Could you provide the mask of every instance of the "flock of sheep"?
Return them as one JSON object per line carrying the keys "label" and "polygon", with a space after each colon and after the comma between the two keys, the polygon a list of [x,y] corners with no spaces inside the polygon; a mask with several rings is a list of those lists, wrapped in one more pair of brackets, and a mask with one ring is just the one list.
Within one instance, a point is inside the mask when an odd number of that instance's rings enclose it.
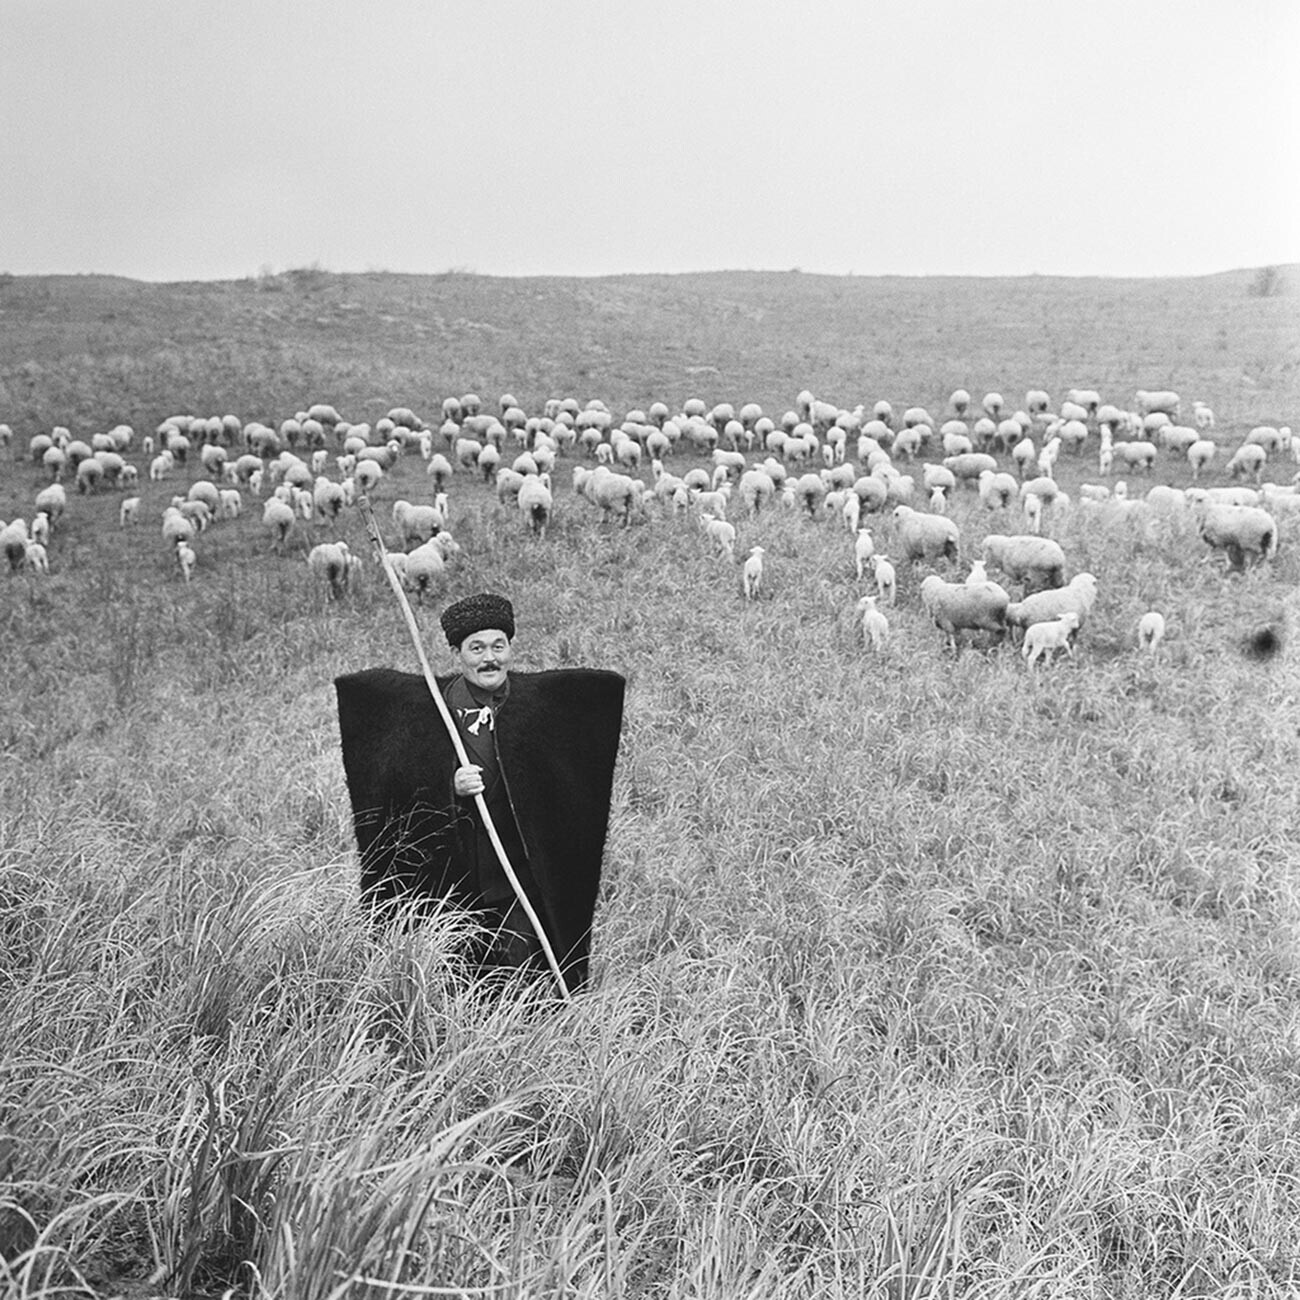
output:
{"label": "flock of sheep", "polygon": [[[403,583],[420,601],[439,593],[458,548],[449,527],[455,495],[489,489],[542,540],[557,508],[553,476],[568,459],[573,495],[605,520],[627,524],[650,517],[696,519],[701,539],[725,561],[735,560],[736,517],[755,522],[772,508],[799,511],[848,531],[858,578],[875,586],[857,606],[865,646],[879,651],[891,635],[886,608],[898,601],[898,565],[941,567],[958,581],[930,571],[919,584],[919,604],[954,649],[960,636],[1019,637],[1028,664],[1071,650],[1097,599],[1097,579],[1085,571],[1068,576],[1068,557],[1049,533],[1053,519],[1069,509],[1120,517],[1158,512],[1192,518],[1201,537],[1237,570],[1272,559],[1287,520],[1300,511],[1296,469],[1300,448],[1288,427],[1256,426],[1225,461],[1230,486],[1200,487],[1199,480],[1219,454],[1211,408],[1197,401],[1186,425],[1177,393],[1138,391],[1131,409],[1106,404],[1095,391],[1072,390],[1055,410],[1046,392],[1032,390],[1014,412],[997,392],[979,401],[957,389],[940,420],[920,406],[897,413],[887,401],[847,410],[803,392],[778,420],[752,405],[687,401],[677,413],[662,402],[615,418],[602,401],[555,400],[531,415],[508,393],[489,411],[475,394],[446,399],[433,423],[400,406],[373,424],[346,422],[331,405],[317,404],[276,425],[227,417],[170,416],[143,438],[121,425],[83,441],[62,427],[31,437],[26,456],[47,481],[35,495],[31,517],[0,523],[0,546],[12,571],[49,572],[52,542],[70,505],[68,485],[79,497],[117,488],[123,529],[142,523],[141,478],[165,492],[168,481],[196,462],[201,476],[167,502],[159,522],[163,542],[187,583],[199,568],[203,532],[258,501],[271,546],[283,552],[294,529],[336,523],[408,456],[422,458],[427,501],[395,500],[390,518],[403,549],[388,556]],[[343,595],[363,562],[342,540],[312,545],[307,566],[335,597]],[[949,511],[964,487],[997,524],[963,578],[961,534]],[[1158,484],[1139,497],[1115,473],[1150,473],[1160,458],[1184,458],[1192,481],[1184,490]],[[1099,482],[1081,484],[1075,503],[1059,488],[1054,471],[1060,455],[1084,456],[1094,447]],[[750,601],[763,593],[765,547],[754,544],[741,566],[741,592]],[[1139,645],[1155,651],[1164,633],[1164,616],[1151,610],[1138,628]],[[878,548],[870,520],[881,518],[889,552]],[[0,445],[13,443],[12,430],[0,424]]]}

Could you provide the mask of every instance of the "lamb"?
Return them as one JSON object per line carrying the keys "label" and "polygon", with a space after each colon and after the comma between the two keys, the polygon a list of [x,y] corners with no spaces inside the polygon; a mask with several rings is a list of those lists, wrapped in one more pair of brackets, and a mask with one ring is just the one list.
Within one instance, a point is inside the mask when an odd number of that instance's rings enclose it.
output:
{"label": "lamb", "polygon": [[895,568],[885,553],[872,554],[870,559],[877,588],[877,596],[891,605],[896,604],[897,580]]}
{"label": "lamb", "polygon": [[743,567],[742,577],[745,600],[752,600],[756,598],[759,592],[763,574],[763,562],[762,558],[765,552],[763,546],[757,545],[752,547]]}
{"label": "lamb", "polygon": [[33,518],[31,528],[31,541],[43,546],[48,545],[51,531],[49,514],[43,511],[37,511]]}
{"label": "lamb", "polygon": [[354,559],[346,542],[340,541],[332,543],[322,543],[314,546],[307,556],[308,567],[315,574],[329,581],[330,588],[330,599],[337,600],[346,592],[354,563]]}
{"label": "lamb", "polygon": [[945,516],[923,514],[905,505],[897,505],[893,512],[896,525],[896,532],[904,557],[913,562],[920,559],[935,560],[942,556],[955,560],[958,555],[959,533],[955,522]]}
{"label": "lamb", "polygon": [[553,498],[548,474],[526,476],[518,491],[517,506],[527,525],[539,539],[543,539],[553,510]]}
{"label": "lamb", "polygon": [[1005,635],[1009,595],[998,583],[988,582],[977,586],[950,583],[932,573],[923,580],[920,590],[921,604],[935,624],[944,634],[951,649],[958,650],[958,632],[990,631],[999,640]]}
{"label": "lamb", "polygon": [[48,553],[46,546],[35,540],[27,542],[24,559],[26,567],[33,572],[41,574],[48,574],[49,570]]}
{"label": "lamb", "polygon": [[1029,668],[1033,668],[1040,657],[1047,655],[1050,659],[1059,650],[1064,650],[1067,656],[1073,657],[1071,638],[1079,623],[1079,616],[1072,611],[1068,611],[1056,619],[1037,623],[1026,630],[1021,652]]}
{"label": "lamb", "polygon": [[123,499],[120,506],[119,515],[119,527],[124,527],[135,524],[138,520],[138,515],[140,504],[140,499],[137,495]]}
{"label": "lamb", "polygon": [[1022,507],[1027,527],[1035,534],[1041,533],[1042,523],[1043,499],[1035,493],[1030,492],[1024,495]]}
{"label": "lamb", "polygon": [[865,566],[874,553],[874,542],[870,530],[866,528],[860,528],[855,538],[854,547],[856,574],[859,581],[863,578]]}
{"label": "lamb", "polygon": [[176,560],[184,581],[188,584],[197,561],[197,556],[195,552],[186,541],[179,540],[176,545]]}
{"label": "lamb", "polygon": [[1254,556],[1257,563],[1276,555],[1279,539],[1277,521],[1265,510],[1257,506],[1225,505],[1207,501],[1197,507],[1199,532],[1208,546],[1226,551],[1232,571],[1245,570],[1247,556]]}
{"label": "lamb", "polygon": [[877,596],[866,595],[860,598],[857,608],[861,617],[861,627],[865,646],[869,647],[874,653],[880,653],[883,649],[889,632],[889,623],[884,613],[877,608]]}
{"label": "lamb", "polygon": [[736,535],[735,527],[725,520],[710,516],[701,516],[699,521],[704,534],[718,547],[719,553],[734,563],[734,546]]}
{"label": "lamb", "polygon": [[1065,557],[1062,548],[1054,540],[1033,535],[1009,535],[991,534],[985,537],[982,550],[983,558],[997,566],[1011,581],[1023,584],[1027,594],[1050,588],[1058,588],[1064,584]]}
{"label": "lamb", "polygon": [[1013,628],[1026,629],[1038,623],[1049,622],[1068,612],[1077,615],[1077,627],[1082,628],[1090,615],[1097,596],[1096,576],[1088,572],[1080,572],[1065,586],[1028,595],[1020,602],[1012,603],[1007,609],[1007,623]]}
{"label": "lamb", "polygon": [[1165,619],[1159,611],[1151,610],[1143,614],[1138,624],[1137,635],[1139,648],[1148,653],[1155,654],[1164,636],[1166,629]]}

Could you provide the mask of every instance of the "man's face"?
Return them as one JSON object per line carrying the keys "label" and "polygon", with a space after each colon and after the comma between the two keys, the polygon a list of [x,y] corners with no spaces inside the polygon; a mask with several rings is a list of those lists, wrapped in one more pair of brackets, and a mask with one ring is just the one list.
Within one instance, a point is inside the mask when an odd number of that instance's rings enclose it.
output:
{"label": "man's face", "polygon": [[503,685],[511,658],[511,643],[505,633],[498,629],[488,629],[472,634],[463,641],[457,651],[461,672],[469,683],[484,690],[493,691]]}

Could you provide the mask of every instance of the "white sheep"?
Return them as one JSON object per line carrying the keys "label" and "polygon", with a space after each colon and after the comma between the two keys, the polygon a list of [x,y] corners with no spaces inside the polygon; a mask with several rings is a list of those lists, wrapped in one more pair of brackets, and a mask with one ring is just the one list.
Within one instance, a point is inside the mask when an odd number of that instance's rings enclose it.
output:
{"label": "white sheep", "polygon": [[845,497],[841,510],[841,514],[848,532],[855,534],[859,531],[862,502],[856,491],[850,489]]}
{"label": "white sheep", "polygon": [[985,507],[990,510],[1008,507],[1018,494],[1018,485],[1014,476],[1004,471],[997,472],[985,470],[978,477],[978,494]]}
{"label": "white sheep", "polygon": [[1166,632],[1166,623],[1162,614],[1154,609],[1143,613],[1138,623],[1137,636],[1139,648],[1145,652],[1155,654]]}
{"label": "white sheep", "polygon": [[730,561],[734,562],[734,545],[736,537],[736,528],[725,520],[710,516],[700,516],[699,522],[706,537],[716,545],[720,554]]}
{"label": "white sheep", "polygon": [[1243,443],[1234,453],[1227,463],[1225,469],[1229,476],[1234,479],[1252,476],[1258,484],[1261,479],[1264,466],[1267,460],[1268,452],[1263,444],[1248,441]]}
{"label": "white sheep", "polygon": [[1097,584],[1095,576],[1087,571],[1076,575],[1066,586],[1034,593],[1007,607],[1007,623],[1013,628],[1026,629],[1038,623],[1051,621],[1068,612],[1075,614],[1078,620],[1077,627],[1083,628],[1097,599]]}
{"label": "white sheep", "polygon": [[141,501],[138,495],[122,499],[119,511],[119,527],[126,527],[130,525],[135,525],[138,521],[138,515]]}
{"label": "white sheep", "polygon": [[877,596],[865,595],[858,602],[857,609],[860,614],[860,623],[865,646],[870,648],[874,653],[879,653],[883,650],[889,631],[889,624],[886,615],[877,608]]}
{"label": "white sheep", "polygon": [[354,565],[354,559],[346,542],[339,541],[331,543],[322,543],[314,546],[307,556],[307,565],[312,572],[330,583],[330,599],[338,599],[346,592]]}
{"label": "white sheep", "polygon": [[998,567],[1011,581],[1023,584],[1027,593],[1058,587],[1064,583],[1065,556],[1060,544],[1049,538],[1025,534],[1013,535],[990,534],[985,537],[982,548],[983,558]]}
{"label": "white sheep", "polygon": [[977,484],[981,473],[986,470],[997,471],[997,460],[990,454],[983,452],[969,452],[958,455],[945,457],[942,463],[959,481]]}
{"label": "white sheep", "polygon": [[[422,604],[426,595],[435,592],[442,582],[446,572],[446,556],[444,550],[446,543],[440,540],[444,535],[440,534],[405,554],[402,577],[405,586],[416,593],[418,603]],[[390,552],[389,563],[395,558]]]}
{"label": "white sheep", "polygon": [[176,558],[178,566],[185,582],[189,583],[192,573],[197,561],[197,554],[184,540],[179,540],[176,545]]}
{"label": "white sheep", "polygon": [[970,572],[965,579],[966,585],[975,586],[981,585],[990,581],[987,572],[985,561],[981,558],[973,561]]}
{"label": "white sheep", "polygon": [[1138,414],[1144,417],[1152,413],[1162,413],[1176,419],[1180,413],[1181,401],[1177,393],[1167,390],[1137,390],[1135,397]]}
{"label": "white sheep", "polygon": [[1192,472],[1193,481],[1197,480],[1202,469],[1208,466],[1215,456],[1217,449],[1216,443],[1209,439],[1199,439],[1189,446],[1186,453]]}
{"label": "white sheep", "polygon": [[[392,517],[403,545],[420,544],[428,540],[441,530],[446,521],[442,512],[434,505],[416,505],[399,498],[392,505]],[[320,479],[316,485],[320,489]]]}
{"label": "white sheep", "polygon": [[272,534],[273,544],[277,550],[282,548],[295,522],[295,513],[290,505],[276,497],[271,497],[264,504],[262,523]]}
{"label": "white sheep", "polygon": [[1027,525],[1033,534],[1041,534],[1042,522],[1043,500],[1038,494],[1032,492],[1025,494],[1022,504],[1023,512]]}
{"label": "white sheep", "polygon": [[543,539],[553,511],[553,499],[549,474],[527,475],[518,490],[517,506],[526,524],[539,539]]}
{"label": "white sheep", "polygon": [[38,541],[33,540],[28,542],[25,548],[24,561],[27,568],[33,572],[41,574],[48,574],[49,570],[48,553],[46,546]]}
{"label": "white sheep", "polygon": [[1067,656],[1072,657],[1073,653],[1071,638],[1079,623],[1079,617],[1074,611],[1068,611],[1056,619],[1035,623],[1026,630],[1021,652],[1029,668],[1033,668],[1040,657],[1046,655],[1050,660],[1058,650],[1064,650]]}
{"label": "white sheep", "polygon": [[1202,538],[1210,547],[1226,551],[1231,569],[1244,570],[1248,556],[1253,556],[1258,563],[1271,558],[1276,554],[1279,542],[1278,522],[1265,510],[1253,505],[1229,505],[1206,501],[1197,506],[1198,526]]}
{"label": "white sheep", "polygon": [[17,519],[0,529],[0,549],[8,560],[11,572],[18,572],[26,562],[26,552],[29,541],[28,528],[25,519]]}
{"label": "white sheep", "polygon": [[863,579],[865,566],[874,554],[874,542],[869,528],[862,527],[858,530],[854,542],[854,549],[856,573],[858,580]]}
{"label": "white sheep", "polygon": [[877,589],[877,596],[891,605],[896,604],[897,586],[896,568],[884,553],[875,553],[870,558]]}
{"label": "white sheep", "polygon": [[744,595],[746,600],[752,600],[757,598],[763,577],[763,557],[765,550],[760,544],[751,548],[743,567],[742,576]]}
{"label": "white sheep", "polygon": [[1149,473],[1154,466],[1158,455],[1158,449],[1154,443],[1144,440],[1114,443],[1114,458],[1130,469],[1140,469]]}
{"label": "white sheep", "polygon": [[920,559],[933,560],[943,557],[954,560],[958,557],[959,533],[956,522],[944,516],[923,514],[905,505],[897,505],[894,510],[896,533],[904,558],[913,562]]}
{"label": "white sheep", "polygon": [[932,573],[922,581],[920,591],[921,604],[937,627],[944,633],[950,649],[958,650],[958,632],[990,631],[999,639],[1005,634],[1009,595],[999,584],[991,582],[975,585],[950,583]]}
{"label": "white sheep", "polygon": [[44,511],[37,511],[33,518],[31,526],[31,541],[46,547],[49,543],[51,530],[50,516]]}
{"label": "white sheep", "polygon": [[1204,401],[1194,400],[1193,405],[1193,420],[1196,428],[1202,431],[1209,431],[1215,427],[1215,413]]}

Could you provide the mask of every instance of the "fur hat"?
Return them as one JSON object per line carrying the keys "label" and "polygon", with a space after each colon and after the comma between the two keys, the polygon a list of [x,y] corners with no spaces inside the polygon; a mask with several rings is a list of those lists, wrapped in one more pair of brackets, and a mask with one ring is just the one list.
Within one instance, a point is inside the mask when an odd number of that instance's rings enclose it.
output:
{"label": "fur hat", "polygon": [[466,638],[477,632],[490,629],[500,629],[511,640],[515,633],[515,624],[512,604],[506,597],[492,593],[479,593],[456,602],[445,609],[441,615],[440,621],[449,645],[457,649]]}

